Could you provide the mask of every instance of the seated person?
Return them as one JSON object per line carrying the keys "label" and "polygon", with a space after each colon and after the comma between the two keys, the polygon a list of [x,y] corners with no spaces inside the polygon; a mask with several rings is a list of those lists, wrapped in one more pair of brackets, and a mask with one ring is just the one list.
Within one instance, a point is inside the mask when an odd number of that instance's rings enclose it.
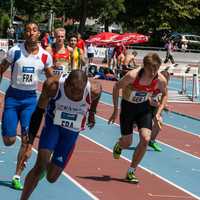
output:
{"label": "seated person", "polygon": [[111,69],[106,67],[107,68],[103,67],[101,67],[100,66],[99,71],[97,71],[94,77],[94,79],[101,79],[106,80],[117,81],[117,78],[116,78],[114,73]]}

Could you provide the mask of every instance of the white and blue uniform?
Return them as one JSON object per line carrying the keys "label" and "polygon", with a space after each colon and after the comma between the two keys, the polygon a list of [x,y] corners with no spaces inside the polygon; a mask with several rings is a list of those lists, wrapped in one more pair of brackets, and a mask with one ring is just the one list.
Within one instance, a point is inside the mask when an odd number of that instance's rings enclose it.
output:
{"label": "white and blue uniform", "polygon": [[91,99],[91,86],[89,80],[86,86],[84,92],[82,100],[78,101],[73,101],[68,98],[65,94],[64,83],[68,76],[68,74],[63,74],[60,78],[59,83],[59,87],[57,93],[55,97],[51,99],[48,105],[46,113],[45,124],[41,134],[40,139],[39,149],[47,149],[54,152],[52,159],[53,163],[62,168],[64,168],[69,160],[74,148],[77,139],[80,131],[84,129],[85,125],[87,112],[90,107]]}
{"label": "white and blue uniform", "polygon": [[[24,43],[15,46],[8,51],[7,58],[8,62],[11,63],[11,80],[10,85],[7,91],[6,90],[4,110],[2,120],[2,135],[12,137],[16,136],[16,130],[18,122],[20,120],[21,128],[21,134],[27,134],[31,116],[35,108],[37,101],[36,92],[38,81],[38,75],[46,68],[50,68],[53,64],[51,55],[46,51],[40,47],[38,53],[34,55],[27,52],[25,48]],[[9,122],[12,120],[12,123]]]}

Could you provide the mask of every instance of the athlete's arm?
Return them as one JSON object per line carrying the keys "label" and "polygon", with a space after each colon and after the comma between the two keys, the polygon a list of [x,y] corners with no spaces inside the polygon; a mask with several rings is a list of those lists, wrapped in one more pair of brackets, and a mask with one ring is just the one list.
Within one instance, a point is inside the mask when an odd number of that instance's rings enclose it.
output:
{"label": "athlete's arm", "polygon": [[123,89],[131,83],[133,83],[133,82],[135,79],[139,70],[138,69],[134,69],[130,71],[129,71],[124,77],[117,82],[115,84],[113,88],[112,96],[113,98],[113,104],[114,108],[113,113],[108,122],[110,125],[111,121],[113,124],[117,116],[118,112],[118,103],[119,93],[120,89]]}
{"label": "athlete's arm", "polygon": [[159,79],[158,86],[162,94],[160,104],[158,108],[157,115],[160,115],[163,109],[164,109],[168,99],[168,93],[167,82],[166,80],[162,75]]}
{"label": "athlete's arm", "polygon": [[97,106],[101,96],[102,88],[101,84],[100,83],[93,80],[90,80],[91,84],[91,105],[89,110],[88,121],[88,126],[89,128],[93,128],[95,124],[95,115]]}
{"label": "athlete's arm", "polygon": [[1,63],[0,64],[0,83],[2,79],[3,73],[7,70],[11,63],[8,62],[7,59],[3,59]]}
{"label": "athlete's arm", "polygon": [[28,132],[29,138],[29,144],[33,144],[35,137],[39,129],[42,119],[43,115],[48,104],[50,98],[55,96],[57,91],[58,85],[58,77],[51,77],[44,82],[42,91],[40,96],[38,102],[37,106],[31,117],[30,125],[29,130],[29,134]]}
{"label": "athlete's arm", "polygon": [[47,68],[44,69],[45,74],[46,78],[50,78],[50,77],[54,76],[54,71],[53,73],[54,69],[52,65],[51,67]]}

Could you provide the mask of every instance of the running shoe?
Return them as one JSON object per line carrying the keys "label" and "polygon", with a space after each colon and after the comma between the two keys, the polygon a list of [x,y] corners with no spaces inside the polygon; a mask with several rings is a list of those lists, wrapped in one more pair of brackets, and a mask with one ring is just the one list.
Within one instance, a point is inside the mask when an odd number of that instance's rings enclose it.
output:
{"label": "running shoe", "polygon": [[116,143],[113,149],[113,155],[114,159],[119,159],[122,151],[122,149],[119,145],[119,143]]}
{"label": "running shoe", "polygon": [[132,171],[128,171],[127,173],[126,180],[132,183],[136,183],[135,184],[139,183],[139,181],[137,177],[136,177],[134,172]]}
{"label": "running shoe", "polygon": [[23,190],[23,186],[20,180],[21,179],[15,178],[13,178],[12,181],[12,187],[17,190]]}
{"label": "running shoe", "polygon": [[162,150],[159,144],[155,141],[150,141],[149,144],[149,146],[153,148],[155,151],[159,152],[163,151]]}

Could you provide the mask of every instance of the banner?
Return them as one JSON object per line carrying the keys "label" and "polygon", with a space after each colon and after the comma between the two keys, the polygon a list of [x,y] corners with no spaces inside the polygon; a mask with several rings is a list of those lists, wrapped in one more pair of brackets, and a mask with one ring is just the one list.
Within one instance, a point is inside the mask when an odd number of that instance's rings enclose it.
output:
{"label": "banner", "polygon": [[0,39],[0,50],[2,50],[6,52],[8,51],[8,46],[9,42],[8,44],[8,39]]}
{"label": "banner", "polygon": [[94,57],[101,58],[105,58],[106,50],[106,48],[103,48],[97,47],[96,46],[95,51]]}

